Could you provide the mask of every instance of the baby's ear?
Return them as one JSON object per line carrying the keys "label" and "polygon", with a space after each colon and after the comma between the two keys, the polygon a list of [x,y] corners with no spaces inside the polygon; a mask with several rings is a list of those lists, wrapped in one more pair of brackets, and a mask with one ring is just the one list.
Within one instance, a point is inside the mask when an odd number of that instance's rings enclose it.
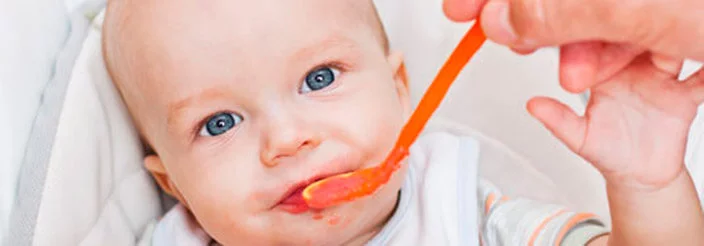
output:
{"label": "baby's ear", "polygon": [[393,71],[396,82],[401,83],[404,88],[408,91],[408,83],[407,72],[405,66],[403,53],[399,51],[390,51],[387,57],[387,60]]}
{"label": "baby's ear", "polygon": [[145,167],[151,174],[153,176],[157,183],[166,193],[179,200],[182,204],[186,205],[185,201],[175,185],[174,184],[169,177],[163,164],[158,155],[151,154],[144,158],[144,163]]}
{"label": "baby's ear", "polygon": [[397,92],[401,105],[403,106],[404,114],[407,118],[411,113],[411,108],[409,90],[409,82],[405,65],[404,60],[403,52],[391,51],[387,57],[388,62],[392,69],[394,75],[394,79]]}

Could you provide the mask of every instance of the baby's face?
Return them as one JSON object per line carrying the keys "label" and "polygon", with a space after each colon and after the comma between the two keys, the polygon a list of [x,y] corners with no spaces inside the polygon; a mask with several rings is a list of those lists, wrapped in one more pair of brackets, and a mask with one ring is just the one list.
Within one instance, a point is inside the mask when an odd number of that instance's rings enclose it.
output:
{"label": "baby's face", "polygon": [[276,244],[340,244],[355,239],[366,240],[380,228],[393,211],[406,167],[395,174],[390,183],[372,196],[339,206],[319,211],[310,210],[303,203],[299,191],[311,182],[332,175],[380,164],[392,147],[410,110],[400,55],[386,52],[374,26],[370,2],[357,0],[331,0],[243,1],[224,0],[220,1],[170,1],[166,4],[146,0],[133,15],[152,9],[140,22],[130,44],[135,46],[139,75],[135,86],[142,97],[126,96],[127,103],[158,155],[146,158],[146,164],[163,186],[189,207],[204,229],[220,243],[253,245]]}

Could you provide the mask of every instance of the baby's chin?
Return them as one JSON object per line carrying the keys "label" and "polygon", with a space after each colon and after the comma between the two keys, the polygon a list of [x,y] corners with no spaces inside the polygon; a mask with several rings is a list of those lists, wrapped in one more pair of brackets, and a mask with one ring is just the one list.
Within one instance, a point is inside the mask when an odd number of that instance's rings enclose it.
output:
{"label": "baby's chin", "polygon": [[[374,236],[387,221],[383,218],[390,216],[395,206],[398,187],[383,187],[377,194],[338,206],[316,211],[311,210],[301,213],[290,213],[279,210],[272,210],[252,216],[248,219],[244,218],[233,221],[218,221],[213,224],[213,229],[210,235],[223,245],[339,245],[351,242],[363,244]],[[393,191],[387,189],[397,189]]]}
{"label": "baby's chin", "polygon": [[363,231],[359,219],[362,219],[361,211],[351,211],[349,207],[342,206],[315,212],[309,212],[294,214],[272,211],[270,215],[261,215],[268,218],[262,218],[242,219],[252,221],[260,220],[262,222],[245,225],[240,221],[231,221],[231,227],[224,226],[214,230],[211,236],[222,245],[340,245],[353,239]]}

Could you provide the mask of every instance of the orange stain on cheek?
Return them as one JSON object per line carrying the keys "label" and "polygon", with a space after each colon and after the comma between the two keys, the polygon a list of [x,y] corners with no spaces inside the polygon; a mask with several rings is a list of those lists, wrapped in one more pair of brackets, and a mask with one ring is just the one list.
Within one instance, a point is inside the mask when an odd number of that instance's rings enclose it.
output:
{"label": "orange stain on cheek", "polygon": [[312,215],[312,219],[315,220],[320,220],[325,219],[326,223],[331,226],[339,225],[342,221],[345,226],[351,223],[351,218],[347,217],[345,217],[335,214],[327,216],[327,217],[321,214],[317,213]]}
{"label": "orange stain on cheek", "polygon": [[332,215],[329,219],[328,217],[327,223],[332,226],[333,225],[338,225],[341,220],[340,216],[336,215]]}

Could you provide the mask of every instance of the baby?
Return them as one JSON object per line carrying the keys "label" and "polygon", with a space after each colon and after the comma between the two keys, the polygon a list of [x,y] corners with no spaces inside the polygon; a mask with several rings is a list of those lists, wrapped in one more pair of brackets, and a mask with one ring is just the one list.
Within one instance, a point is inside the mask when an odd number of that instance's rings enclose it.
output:
{"label": "baby", "polygon": [[[387,156],[411,111],[402,55],[390,49],[383,29],[371,0],[207,0],[114,0],[109,3],[104,28],[104,53],[107,67],[150,151],[143,161],[161,188],[181,202],[145,234],[144,241],[151,245],[344,245],[438,245],[442,244],[483,245],[604,245],[609,241],[616,243],[639,243],[643,235],[651,235],[648,242],[701,243],[696,233],[704,228],[696,194],[682,163],[687,129],[696,111],[696,100],[673,82],[674,75],[655,69],[645,58],[593,91],[593,97],[587,118],[580,118],[552,100],[535,99],[528,108],[573,150],[594,164],[607,178],[614,231],[610,237],[602,224],[587,214],[567,212],[560,207],[521,199],[507,199],[485,182],[476,183],[477,142],[445,133],[426,134],[413,147],[408,159],[385,186],[371,196],[324,210],[309,209],[301,198],[301,190],[312,182],[341,173],[377,165]],[[656,226],[641,225],[647,220],[664,221]],[[666,204],[676,213],[661,211]]]}

